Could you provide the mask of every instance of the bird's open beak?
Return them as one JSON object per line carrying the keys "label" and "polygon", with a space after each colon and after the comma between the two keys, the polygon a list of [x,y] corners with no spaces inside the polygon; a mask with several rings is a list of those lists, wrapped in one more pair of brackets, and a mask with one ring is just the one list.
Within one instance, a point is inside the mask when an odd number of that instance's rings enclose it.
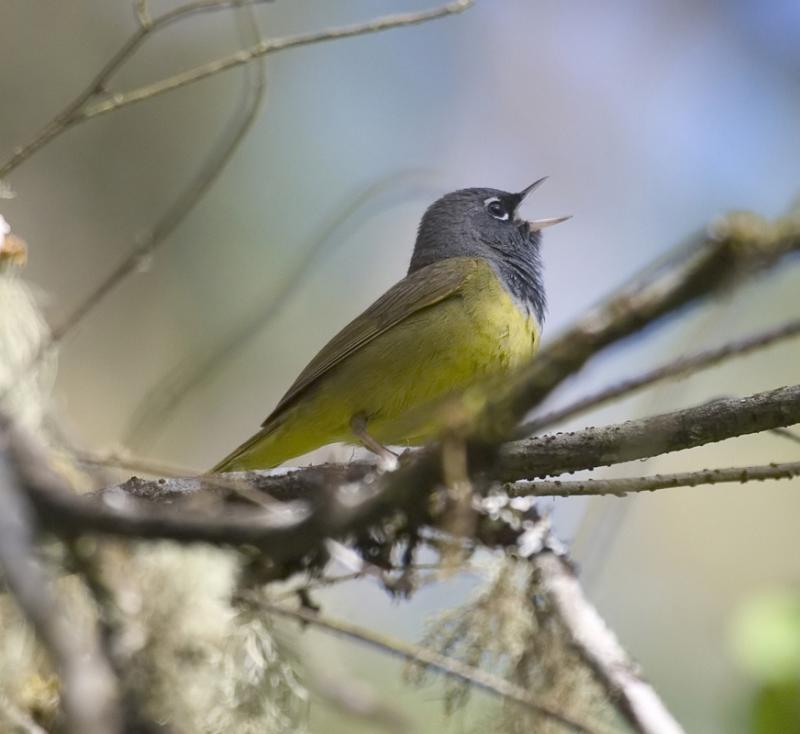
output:
{"label": "bird's open beak", "polygon": [[[542,229],[565,221],[571,218],[571,216],[564,216],[560,217],[544,218],[536,220],[531,220],[527,221],[528,228],[532,232],[538,231]],[[541,186],[549,178],[545,176],[537,180],[517,194],[518,201],[517,206],[531,193]]]}
{"label": "bird's open beak", "polygon": [[544,218],[536,220],[531,220],[527,221],[528,228],[532,232],[538,231],[542,229],[571,219],[571,215],[549,218]]}

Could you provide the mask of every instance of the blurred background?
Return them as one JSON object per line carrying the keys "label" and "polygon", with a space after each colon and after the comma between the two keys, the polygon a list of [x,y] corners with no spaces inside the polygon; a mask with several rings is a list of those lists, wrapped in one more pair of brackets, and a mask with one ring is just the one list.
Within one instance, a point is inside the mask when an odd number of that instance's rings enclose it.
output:
{"label": "blurred background", "polygon": [[[96,451],[118,450],[198,471],[206,469],[253,432],[302,367],[330,336],[405,273],[420,215],[434,198],[451,189],[477,185],[517,190],[544,174],[551,178],[525,205],[529,216],[575,216],[544,236],[550,337],[621,282],[728,210],[745,208],[770,217],[786,212],[800,192],[800,5],[794,0],[616,0],[606,3],[515,0],[483,1],[464,14],[412,28],[296,49],[267,58],[265,105],[243,144],[211,190],[151,259],[102,302],[61,347],[54,401],[62,425],[77,446]],[[753,701],[773,682],[769,666],[752,663],[754,605],[800,589],[800,555],[797,551],[800,481],[666,491],[628,499],[561,500],[554,504],[560,535],[572,542],[590,596],[689,732],[749,732]],[[253,74],[238,69],[75,127],[20,167],[7,180],[18,196],[0,202],[0,211],[30,248],[26,277],[35,285],[51,323],[57,327],[149,231],[200,168],[229,122]],[[81,90],[136,27],[129,3],[74,0],[68,3],[4,3],[0,13],[0,157],[6,158]],[[789,264],[711,306],[668,322],[597,360],[552,399],[554,405],[673,357],[744,335],[800,315],[800,268]],[[572,427],[640,416],[727,395],[741,395],[799,381],[800,345],[788,343],[576,420]],[[234,12],[193,17],[152,37],[113,83],[117,92],[233,51],[243,40]],[[474,580],[465,576],[424,590],[410,602],[391,603],[369,580],[340,587],[325,596],[332,611],[413,640],[420,636],[426,617],[467,594]],[[275,1],[256,10],[266,37],[287,35],[428,6],[417,1]],[[799,445],[762,434],[614,469],[617,476],[796,459]],[[316,634],[305,643],[351,673],[396,690],[398,664]],[[441,708],[434,692],[404,690],[420,731],[439,731]],[[153,0],[154,14],[177,5]],[[352,454],[335,448],[319,458]],[[329,718],[315,730],[336,731]]]}

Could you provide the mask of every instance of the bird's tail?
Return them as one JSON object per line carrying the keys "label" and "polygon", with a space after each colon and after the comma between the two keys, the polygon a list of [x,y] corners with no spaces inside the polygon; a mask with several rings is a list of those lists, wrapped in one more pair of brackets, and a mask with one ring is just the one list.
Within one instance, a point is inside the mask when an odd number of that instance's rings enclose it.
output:
{"label": "bird's tail", "polygon": [[262,429],[212,468],[212,473],[266,469],[275,467],[290,459],[307,453],[325,444],[346,439],[343,431],[332,431],[322,426],[320,421],[314,420],[309,421],[305,415],[296,411],[290,411],[275,420],[269,421]]}
{"label": "bird's tail", "polygon": [[277,466],[297,454],[293,454],[289,448],[281,445],[280,432],[272,427],[265,427],[242,444],[211,469],[209,473],[218,473],[238,471],[247,471],[259,469],[268,469]]}

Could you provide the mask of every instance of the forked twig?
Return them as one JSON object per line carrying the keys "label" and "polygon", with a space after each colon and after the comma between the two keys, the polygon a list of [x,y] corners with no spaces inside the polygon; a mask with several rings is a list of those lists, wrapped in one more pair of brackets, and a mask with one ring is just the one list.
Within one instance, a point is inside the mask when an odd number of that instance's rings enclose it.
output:
{"label": "forked twig", "polygon": [[92,103],[95,97],[102,94],[110,78],[150,34],[184,17],[201,12],[239,6],[242,2],[195,2],[189,3],[143,24],[97,75],[87,88],[26,144],[18,148],[8,160],[0,166],[0,179],[5,177],[33,154],[70,128],[84,121],[179,88],[229,69],[246,64],[270,54],[290,48],[387,30],[422,23],[463,11],[472,4],[472,0],[457,0],[434,10],[387,16],[364,23],[267,41],[261,41],[245,49],[159,81],[122,93],[115,93],[107,99]]}

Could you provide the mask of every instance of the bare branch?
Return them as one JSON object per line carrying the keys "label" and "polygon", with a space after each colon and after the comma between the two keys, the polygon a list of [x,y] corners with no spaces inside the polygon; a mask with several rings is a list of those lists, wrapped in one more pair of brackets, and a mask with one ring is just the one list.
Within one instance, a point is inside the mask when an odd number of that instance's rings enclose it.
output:
{"label": "bare branch", "polygon": [[560,409],[536,418],[520,427],[519,433],[523,435],[531,435],[612,401],[625,397],[647,387],[667,379],[682,377],[713,366],[734,357],[742,356],[800,334],[800,318],[778,327],[751,336],[745,339],[730,342],[722,346],[677,359],[640,375],[604,389],[594,394],[578,400]]}
{"label": "bare branch", "polygon": [[592,725],[573,719],[570,715],[551,706],[533,701],[526,690],[506,680],[474,667],[419,646],[352,624],[343,620],[337,620],[308,610],[290,608],[259,600],[259,606],[271,614],[287,617],[360,642],[379,650],[404,659],[416,665],[433,670],[557,721],[574,731],[590,734],[598,732]]}
{"label": "bare branch", "polygon": [[[340,538],[404,509],[418,511],[433,487],[442,481],[441,467],[426,453],[408,458],[395,473],[375,475],[373,466],[363,463],[324,466],[278,473],[254,472],[224,474],[224,483],[235,482],[285,500],[307,500],[301,506],[278,504],[276,508],[254,513],[251,509],[211,515],[174,506],[176,499],[210,491],[219,494],[215,477],[195,477],[147,482],[137,479],[102,493],[100,502],[72,495],[29,453],[19,461],[25,486],[44,523],[58,534],[84,532],[144,538],[168,538],[183,542],[203,542],[256,546],[277,563],[297,560],[329,538]],[[800,385],[761,393],[745,398],[720,400],[696,407],[636,421],[573,433],[539,437],[504,446],[491,472],[492,479],[509,482],[633,460],[800,422]],[[169,503],[170,507],[152,507],[153,502]],[[145,505],[135,501],[137,496],[149,500]]]}
{"label": "bare branch", "polygon": [[8,450],[10,438],[7,425],[4,420],[0,429],[0,566],[8,587],[51,657],[62,683],[62,699],[67,731],[73,734],[110,734],[120,731],[122,721],[118,706],[117,683],[111,667],[103,655],[95,632],[93,639],[82,640],[61,610],[57,615],[52,612],[60,607],[52,589],[52,581],[38,561],[34,541],[35,513],[19,481],[18,473]]}
{"label": "bare branch", "polygon": [[683,729],[668,711],[651,685],[642,678],[639,668],[630,658],[596,610],[585,597],[573,572],[564,559],[553,552],[545,551],[535,556],[532,561],[539,573],[542,586],[553,602],[559,616],[581,656],[592,669],[600,683],[604,686],[611,701],[615,702],[635,731],[640,734],[683,734]]}
{"label": "bare branch", "polygon": [[508,482],[560,474],[626,462],[704,445],[709,443],[794,424],[800,422],[800,384],[776,389],[742,398],[720,399],[687,409],[598,428],[589,428],[581,431],[543,436],[508,444],[502,450],[493,474],[495,479]]}
{"label": "bare branch", "polygon": [[[104,492],[100,501],[72,493],[59,477],[49,470],[46,461],[32,443],[18,436],[11,448],[22,477],[24,486],[42,521],[49,529],[66,537],[85,532],[146,538],[170,538],[184,542],[203,541],[222,544],[253,544],[275,560],[285,553],[285,559],[298,558],[331,535],[328,523],[349,525],[351,509],[337,497],[326,507],[334,513],[312,513],[307,503],[282,504],[255,513],[251,508],[233,507],[221,517],[207,512],[186,513],[186,508],[171,508],[163,506],[174,503],[177,492],[185,496],[200,489],[208,491],[210,497],[219,496],[220,489],[212,476],[206,485],[203,477],[147,482],[131,481],[127,486],[130,492]],[[163,505],[159,508],[154,494],[148,494],[146,503],[137,500],[135,486],[140,483],[148,487],[168,484],[173,493],[162,492]],[[309,496],[323,500],[330,489],[320,483],[321,478],[303,474],[302,487],[311,491]],[[348,472],[339,474],[340,481],[347,481]],[[236,477],[220,477],[224,484]],[[185,491],[175,489],[183,484]]]}
{"label": "bare branch", "polygon": [[103,91],[109,79],[138,48],[150,33],[188,15],[206,11],[238,6],[242,2],[197,2],[189,3],[153,20],[149,25],[142,25],[101,71],[89,86],[27,144],[17,149],[9,160],[0,167],[0,179],[5,177],[34,153],[71,127],[86,120],[187,85],[223,71],[248,63],[272,53],[294,47],[377,32],[421,23],[463,11],[472,4],[472,0],[457,0],[442,7],[428,11],[388,16],[361,24],[301,35],[259,42],[249,48],[165,79],[124,93],[115,93],[109,99],[91,104],[91,100]]}
{"label": "bare branch", "polygon": [[606,495],[625,496],[630,493],[647,492],[668,488],[689,487],[726,483],[788,479],[800,476],[800,462],[788,462],[764,465],[722,468],[625,478],[577,480],[551,480],[523,481],[505,484],[502,488],[503,492],[512,497],[533,496],[589,496]]}

